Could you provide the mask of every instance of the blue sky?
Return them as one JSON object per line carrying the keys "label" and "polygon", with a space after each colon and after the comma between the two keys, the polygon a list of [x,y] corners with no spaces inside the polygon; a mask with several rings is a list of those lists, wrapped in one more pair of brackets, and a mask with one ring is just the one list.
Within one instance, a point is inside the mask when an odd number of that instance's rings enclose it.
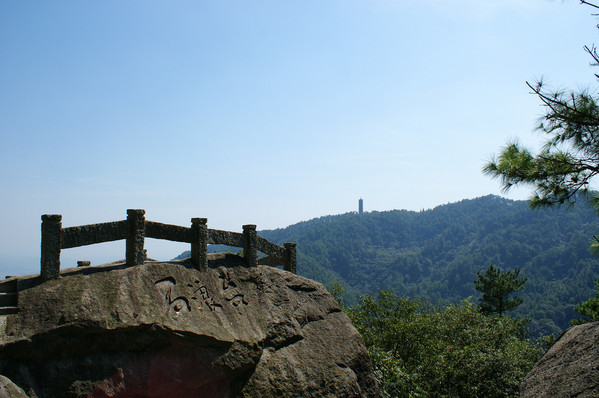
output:
{"label": "blue sky", "polygon": [[[167,1],[142,0],[52,1],[0,0],[0,207],[0,272],[18,274],[39,272],[40,215],[50,213],[62,214],[64,227],[124,219],[127,208],[146,208],[146,219],[187,226],[191,217],[207,217],[210,228],[240,231],[243,224],[256,223],[259,229],[277,228],[324,215],[355,211],[359,197],[364,198],[365,210],[425,209],[467,198],[500,193],[499,184],[479,172],[485,161],[509,140],[517,137],[532,147],[540,138],[532,129],[543,110],[524,82],[543,78],[556,88],[584,88],[595,82],[583,46],[592,44],[598,34],[593,10],[574,1],[522,0],[446,0]],[[124,241],[62,251],[64,267],[78,259],[90,259],[94,264],[124,257]],[[147,240],[150,257],[170,259],[187,247],[181,244]],[[524,200],[529,191],[516,190],[507,197]]]}

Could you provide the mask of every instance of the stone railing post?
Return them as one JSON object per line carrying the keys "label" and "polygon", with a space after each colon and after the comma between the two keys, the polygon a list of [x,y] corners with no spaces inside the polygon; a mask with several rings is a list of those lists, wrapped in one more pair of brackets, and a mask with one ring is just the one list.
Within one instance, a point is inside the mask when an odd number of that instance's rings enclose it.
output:
{"label": "stone railing post", "polygon": [[284,243],[284,246],[286,250],[286,253],[287,257],[284,266],[284,270],[291,272],[295,274],[297,273],[296,258],[296,244],[294,243]]}
{"label": "stone railing post", "polygon": [[146,258],[144,249],[145,227],[145,210],[139,209],[127,209],[127,218],[128,228],[126,240],[126,263],[130,266],[143,264]]}
{"label": "stone railing post", "polygon": [[62,226],[61,221],[63,216],[55,214],[53,215],[42,215],[41,236],[41,278],[45,281],[58,278],[60,270],[61,233]]}
{"label": "stone railing post", "polygon": [[192,225],[191,227],[192,231],[191,254],[192,260],[196,267],[201,270],[207,268],[207,255],[208,237],[207,218],[191,218]]}
{"label": "stone railing post", "polygon": [[257,245],[257,236],[256,225],[251,224],[249,225],[243,225],[243,231],[245,244],[244,249],[244,258],[246,259],[248,266],[253,267],[257,266],[258,262]]}

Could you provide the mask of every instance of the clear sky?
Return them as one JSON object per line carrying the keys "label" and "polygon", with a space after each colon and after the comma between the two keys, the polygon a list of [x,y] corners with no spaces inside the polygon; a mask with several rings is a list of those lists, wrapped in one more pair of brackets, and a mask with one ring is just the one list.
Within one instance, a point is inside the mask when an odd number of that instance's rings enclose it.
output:
{"label": "clear sky", "polygon": [[[192,217],[206,217],[210,228],[240,231],[243,224],[257,224],[259,229],[274,229],[319,216],[356,211],[359,197],[364,198],[365,211],[400,209],[419,210],[458,200],[500,193],[499,183],[482,175],[481,166],[509,140],[517,137],[530,146],[540,139],[532,130],[543,109],[524,83],[543,77],[556,88],[581,88],[593,83],[593,72],[583,48],[597,39],[597,20],[591,8],[573,0],[417,0],[233,0],[229,1],[173,0],[36,1],[0,0],[0,272],[7,274],[39,273],[40,215],[50,213],[63,214],[63,227],[125,219],[127,208],[144,208],[149,220],[188,226]],[[77,258],[95,263],[124,258],[125,241],[63,251],[63,266],[72,266]],[[147,240],[148,256],[168,260],[187,248],[185,244]],[[529,193],[523,189],[507,196],[524,200]]]}

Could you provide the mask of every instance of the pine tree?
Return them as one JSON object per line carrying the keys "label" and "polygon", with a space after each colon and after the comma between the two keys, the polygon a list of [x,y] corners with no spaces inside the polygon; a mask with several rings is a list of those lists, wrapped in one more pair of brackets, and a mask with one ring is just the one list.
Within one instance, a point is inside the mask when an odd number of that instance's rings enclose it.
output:
{"label": "pine tree", "polygon": [[595,292],[595,296],[591,297],[587,300],[576,305],[574,309],[576,312],[588,318],[586,319],[576,319],[571,321],[572,324],[581,324],[586,323],[592,321],[599,321],[599,279],[594,281],[596,287]]}
{"label": "pine tree", "polygon": [[478,279],[474,281],[476,290],[482,292],[482,296],[479,300],[479,309],[486,315],[495,313],[501,316],[505,312],[514,309],[522,303],[522,299],[518,297],[512,298],[508,298],[509,295],[515,292],[523,290],[527,279],[526,277],[519,277],[519,268],[512,271],[501,272],[499,268],[490,264],[488,268],[483,273],[477,271]]}
{"label": "pine tree", "polygon": [[[530,203],[532,207],[560,205],[571,205],[580,197],[587,199],[591,206],[599,211],[599,193],[591,188],[591,181],[599,176],[599,94],[587,90],[557,91],[548,91],[541,80],[533,84],[527,83],[533,94],[538,97],[546,111],[537,128],[545,138],[541,149],[536,153],[523,147],[516,141],[508,143],[498,156],[493,157],[482,169],[485,174],[501,180],[503,190],[507,191],[514,186],[533,186],[533,193]],[[595,45],[583,47],[591,57],[593,66],[599,66],[599,54]],[[581,3],[597,8],[598,5],[582,0]],[[595,78],[599,81],[599,74],[595,74]]]}

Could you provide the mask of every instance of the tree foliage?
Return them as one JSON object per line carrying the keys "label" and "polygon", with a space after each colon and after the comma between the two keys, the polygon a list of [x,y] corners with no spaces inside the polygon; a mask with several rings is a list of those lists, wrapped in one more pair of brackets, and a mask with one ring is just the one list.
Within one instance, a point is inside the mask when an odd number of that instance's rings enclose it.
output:
{"label": "tree foliage", "polygon": [[[545,115],[541,118],[537,129],[544,136],[543,145],[538,153],[534,153],[515,142],[510,143],[495,157],[483,167],[483,172],[495,178],[500,178],[504,192],[517,185],[530,185],[534,187],[530,203],[532,207],[560,205],[572,205],[579,197],[583,197],[595,211],[599,212],[599,192],[592,188],[591,183],[599,174],[599,94],[588,89],[553,91],[547,90],[541,80],[534,84],[527,83],[533,94],[539,98],[545,109]],[[579,304],[574,309],[579,313],[593,320],[599,319],[599,283],[595,281],[598,291],[597,295]],[[599,57],[596,46],[592,45],[583,47],[592,59],[591,66],[599,66]],[[597,9],[598,5],[589,1],[581,0],[581,3]],[[595,252],[599,252],[599,245],[595,244],[591,246]],[[594,74],[595,78],[599,81],[599,74]],[[585,322],[576,319],[574,323]]]}
{"label": "tree foliage", "polygon": [[[599,173],[599,96],[590,90],[570,91],[553,91],[546,89],[542,80],[533,84],[527,83],[533,94],[539,98],[545,109],[545,115],[541,118],[537,129],[544,136],[542,148],[536,153],[524,148],[517,142],[511,142],[495,157],[482,168],[484,173],[501,180],[503,191],[518,185],[530,185],[534,187],[530,206],[572,205],[578,197],[585,197],[594,208],[599,210],[599,194],[591,189],[591,182]],[[599,66],[599,57],[595,46],[585,46],[585,50],[592,59],[592,65]],[[582,1],[581,3],[596,7],[593,3]],[[599,80],[599,74],[594,76]]]}
{"label": "tree foliage", "polygon": [[512,271],[501,272],[500,268],[495,267],[491,263],[488,268],[482,273],[477,271],[478,278],[474,281],[476,290],[480,291],[483,295],[479,299],[479,308],[484,315],[497,314],[501,317],[505,311],[513,310],[523,302],[522,298],[518,297],[509,298],[510,294],[523,290],[526,282],[528,278],[519,276],[520,269],[515,269]]}
{"label": "tree foliage", "polygon": [[362,297],[359,305],[348,310],[348,314],[363,337],[371,355],[379,383],[385,395],[391,397],[517,397],[520,382],[543,352],[540,346],[527,340],[522,323],[510,317],[484,316],[470,300],[446,306],[433,305],[424,301],[398,297],[389,292],[381,291],[376,298],[372,296]]}
{"label": "tree foliage", "polygon": [[572,320],[572,324],[581,324],[593,321],[599,321],[599,279],[594,281],[596,287],[595,296],[591,297],[587,300],[576,305],[574,309],[577,313],[585,317],[586,318]]}

